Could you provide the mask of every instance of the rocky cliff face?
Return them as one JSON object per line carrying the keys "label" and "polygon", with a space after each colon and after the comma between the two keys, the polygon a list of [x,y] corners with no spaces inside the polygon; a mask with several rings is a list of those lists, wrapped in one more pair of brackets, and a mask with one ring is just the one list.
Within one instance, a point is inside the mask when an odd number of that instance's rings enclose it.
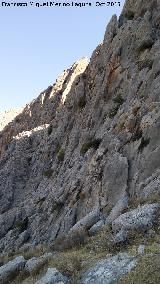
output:
{"label": "rocky cliff face", "polygon": [[8,111],[2,112],[0,114],[0,131],[2,131],[6,125],[10,123],[22,110],[22,108],[20,109],[12,109]]}
{"label": "rocky cliff face", "polygon": [[[160,95],[160,0],[147,0],[127,0],[120,18],[113,16],[106,30],[103,43],[99,45],[93,53],[89,63],[85,58],[75,63],[71,68],[64,71],[54,85],[48,87],[40,96],[25,107],[0,133],[0,239],[0,251],[4,253],[21,247],[26,243],[34,245],[42,243],[52,244],[56,238],[73,230],[85,216],[89,216],[89,225],[85,225],[88,231],[98,220],[106,222],[108,215],[112,208],[122,208],[116,211],[115,218],[132,204],[151,203],[158,200],[160,193]],[[113,209],[110,222],[114,220]],[[121,200],[122,206],[118,205]],[[149,224],[153,223],[149,220]]]}

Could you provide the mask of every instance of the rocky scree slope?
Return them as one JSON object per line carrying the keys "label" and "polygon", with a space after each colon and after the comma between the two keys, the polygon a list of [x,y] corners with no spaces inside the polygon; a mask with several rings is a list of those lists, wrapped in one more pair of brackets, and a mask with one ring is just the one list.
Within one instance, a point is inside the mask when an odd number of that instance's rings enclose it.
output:
{"label": "rocky scree slope", "polygon": [[160,186],[160,162],[159,158],[160,150],[160,98],[160,0],[133,1],[127,0],[120,18],[113,16],[106,30],[103,43],[99,45],[93,53],[89,63],[85,58],[77,62],[69,69],[64,71],[54,85],[50,86],[35,100],[26,106],[20,114],[0,132],[0,239],[0,251],[4,254],[22,247],[33,246],[44,243],[52,246],[57,238],[85,228],[89,234],[94,234],[104,226],[110,226],[114,234],[115,242],[127,241],[133,228],[145,232],[158,225]]}

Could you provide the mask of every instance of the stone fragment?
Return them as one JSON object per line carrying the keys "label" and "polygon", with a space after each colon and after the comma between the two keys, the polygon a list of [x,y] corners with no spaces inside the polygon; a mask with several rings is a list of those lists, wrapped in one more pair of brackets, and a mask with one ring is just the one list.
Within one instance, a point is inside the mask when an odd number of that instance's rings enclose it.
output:
{"label": "stone fragment", "polygon": [[9,283],[10,280],[13,280],[24,267],[26,262],[23,256],[19,256],[17,257],[11,261],[10,261],[6,264],[0,267],[0,283],[2,284]]}
{"label": "stone fragment", "polygon": [[68,281],[67,277],[63,276],[56,268],[48,268],[47,272],[44,277],[43,277],[38,281],[34,284],[69,284],[69,279]]}
{"label": "stone fragment", "polygon": [[73,232],[78,230],[81,229],[88,229],[90,228],[96,223],[100,220],[101,216],[102,216],[100,211],[98,210],[100,209],[95,209],[97,210],[94,210],[89,213],[83,218],[76,223],[71,229],[69,232],[69,233],[73,233]]}
{"label": "stone fragment", "polygon": [[92,236],[96,235],[101,229],[102,231],[102,227],[103,228],[105,223],[104,220],[101,220],[99,221],[91,227],[89,231],[89,235]]}
{"label": "stone fragment", "polygon": [[52,253],[47,253],[38,258],[34,257],[30,259],[26,262],[25,269],[27,272],[31,273],[37,269],[42,266],[52,257]]}

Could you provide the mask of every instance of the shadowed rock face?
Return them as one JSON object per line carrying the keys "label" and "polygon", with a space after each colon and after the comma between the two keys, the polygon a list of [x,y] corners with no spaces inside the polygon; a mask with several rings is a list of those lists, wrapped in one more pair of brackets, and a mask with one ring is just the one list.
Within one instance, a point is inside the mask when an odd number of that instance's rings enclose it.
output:
{"label": "shadowed rock face", "polygon": [[[4,252],[21,247],[27,242],[35,245],[43,242],[52,244],[55,238],[69,232],[73,226],[90,213],[99,209],[106,219],[113,207],[117,218],[117,212],[123,213],[120,207],[114,207],[119,201],[127,198],[128,202],[138,198],[151,201],[153,197],[159,199],[160,156],[160,101],[159,97],[160,89],[160,34],[159,29],[160,1],[131,1],[127,0],[119,20],[114,15],[106,29],[103,43],[99,45],[93,53],[89,63],[84,58],[76,63],[69,69],[65,70],[55,83],[40,94],[38,98],[25,106],[21,113],[0,132],[0,251]],[[95,223],[100,220],[95,217]]]}

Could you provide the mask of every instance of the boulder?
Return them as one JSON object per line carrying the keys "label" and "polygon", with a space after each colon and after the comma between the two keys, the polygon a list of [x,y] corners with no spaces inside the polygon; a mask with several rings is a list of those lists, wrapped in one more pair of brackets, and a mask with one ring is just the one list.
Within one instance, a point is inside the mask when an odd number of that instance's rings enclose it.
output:
{"label": "boulder", "polygon": [[30,259],[26,262],[25,269],[27,272],[31,273],[43,265],[52,257],[52,253],[45,253],[45,254],[38,258],[34,257]]}
{"label": "boulder", "polygon": [[114,283],[118,280],[124,275],[131,271],[131,269],[135,267],[137,262],[136,259],[135,259],[128,254],[126,253],[120,253],[115,256],[111,257],[108,258],[98,262],[96,265],[85,272],[82,278],[81,284],[110,284]]}
{"label": "boulder", "polygon": [[47,273],[45,274],[46,275],[34,284],[69,284],[69,279],[68,281],[67,277],[63,276],[56,268],[48,268]]}
{"label": "boulder", "polygon": [[125,245],[128,241],[128,236],[129,238],[128,233],[128,232],[122,229],[114,236],[112,244],[115,245]]}
{"label": "boulder", "polygon": [[105,223],[104,220],[101,220],[99,221],[91,227],[89,231],[89,235],[92,236],[96,235],[97,233],[103,229]]}
{"label": "boulder", "polygon": [[102,215],[100,211],[98,210],[100,209],[97,209],[92,211],[83,218],[80,220],[70,229],[69,233],[72,233],[78,230],[83,229],[87,230],[89,229],[96,223],[101,219]]}
{"label": "boulder", "polygon": [[23,256],[19,256],[14,259],[15,260],[10,261],[6,264],[0,267],[0,283],[2,284],[9,283],[10,280],[13,280],[24,267],[26,262]]}
{"label": "boulder", "polygon": [[159,204],[155,203],[157,204],[147,204],[139,207],[124,214],[123,214],[116,219],[112,222],[112,228],[114,232],[118,232],[119,230],[123,229],[127,231],[136,230],[145,230],[149,229],[153,227],[155,223],[159,207]]}
{"label": "boulder", "polygon": [[125,196],[121,198],[112,209],[109,215],[106,220],[105,224],[107,225],[111,223],[113,221],[120,215],[124,212],[123,211],[127,209],[129,204],[129,198],[126,196]]}

